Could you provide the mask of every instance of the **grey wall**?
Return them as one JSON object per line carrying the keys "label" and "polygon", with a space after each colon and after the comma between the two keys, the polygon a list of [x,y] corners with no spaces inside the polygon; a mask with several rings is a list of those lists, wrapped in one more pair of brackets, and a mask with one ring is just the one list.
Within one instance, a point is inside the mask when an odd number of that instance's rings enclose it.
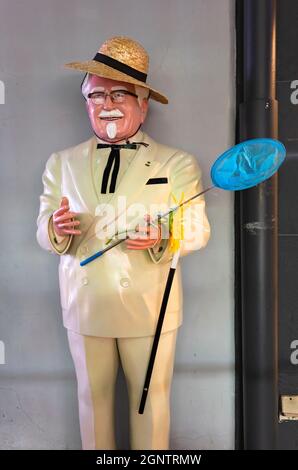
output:
{"label": "grey wall", "polygon": [[[0,105],[0,144],[1,158],[0,187],[2,228],[1,233],[1,271],[0,340],[5,343],[6,365],[0,365],[0,449],[61,449],[80,448],[74,372],[60,313],[57,270],[58,258],[41,250],[35,241],[36,220],[42,187],[41,178],[45,163],[51,153],[86,140],[91,133],[79,88],[82,74],[62,69],[62,63],[92,57],[104,40],[113,35],[128,35],[140,41],[151,54],[150,84],[169,95],[170,103],[167,107],[153,103],[144,129],[157,140],[183,149],[197,155],[204,173],[204,184],[209,185],[209,168],[215,157],[233,143],[235,90],[234,37],[234,2],[230,0],[99,0],[1,0],[0,78],[5,84],[5,104]],[[171,445],[173,449],[195,449],[232,448],[234,441],[233,250],[233,199],[231,194],[216,190],[206,196],[212,231],[211,241],[204,251],[195,253],[182,261],[185,293],[185,319],[179,335],[172,395],[172,424]],[[127,410],[120,403],[125,395],[123,377],[119,377],[117,426],[120,446],[127,447]]]}

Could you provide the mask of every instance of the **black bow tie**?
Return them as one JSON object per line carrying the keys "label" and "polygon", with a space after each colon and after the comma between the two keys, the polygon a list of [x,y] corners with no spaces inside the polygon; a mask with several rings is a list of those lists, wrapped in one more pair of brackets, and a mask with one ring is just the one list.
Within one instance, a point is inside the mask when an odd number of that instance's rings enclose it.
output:
{"label": "black bow tie", "polygon": [[131,143],[129,142],[125,144],[114,144],[112,143],[108,144],[98,143],[97,145],[97,149],[107,148],[116,149],[136,149],[141,145],[145,145],[143,146],[148,147],[149,144],[148,144],[144,142],[133,142]]}
{"label": "black bow tie", "polygon": [[[111,181],[109,189],[109,193],[114,193],[116,184],[117,176],[119,171],[120,163],[120,149],[137,149],[141,145],[148,146],[149,144],[142,142],[137,142],[129,143],[124,144],[107,144],[97,143],[97,149],[111,148],[111,152],[110,152],[106,166],[104,171],[101,189],[102,194],[107,194],[107,187],[110,173],[112,172]],[[113,171],[111,170],[113,166]]]}

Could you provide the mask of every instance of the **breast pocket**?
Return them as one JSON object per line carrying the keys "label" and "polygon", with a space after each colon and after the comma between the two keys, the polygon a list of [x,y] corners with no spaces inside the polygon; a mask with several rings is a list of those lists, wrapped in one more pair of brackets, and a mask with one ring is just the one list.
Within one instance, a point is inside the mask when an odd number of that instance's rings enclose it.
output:
{"label": "breast pocket", "polygon": [[155,178],[150,178],[146,183],[146,185],[153,185],[168,184],[168,178],[166,177],[159,177]]}
{"label": "breast pocket", "polygon": [[165,204],[167,205],[170,199],[171,190],[171,186],[169,181],[167,177],[157,177],[148,179],[143,189],[142,196],[146,204]]}

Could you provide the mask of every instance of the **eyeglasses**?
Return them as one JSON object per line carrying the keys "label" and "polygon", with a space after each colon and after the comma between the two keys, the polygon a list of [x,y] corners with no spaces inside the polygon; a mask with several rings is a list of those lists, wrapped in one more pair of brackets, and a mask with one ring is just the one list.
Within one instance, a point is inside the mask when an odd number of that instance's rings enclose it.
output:
{"label": "eyeglasses", "polygon": [[133,93],[126,90],[117,90],[113,91],[109,92],[111,93],[100,92],[96,92],[90,93],[86,96],[90,99],[93,104],[98,105],[103,105],[105,102],[107,96],[111,96],[110,97],[113,103],[117,103],[117,104],[125,102],[127,95],[132,96],[137,98],[137,95]]}

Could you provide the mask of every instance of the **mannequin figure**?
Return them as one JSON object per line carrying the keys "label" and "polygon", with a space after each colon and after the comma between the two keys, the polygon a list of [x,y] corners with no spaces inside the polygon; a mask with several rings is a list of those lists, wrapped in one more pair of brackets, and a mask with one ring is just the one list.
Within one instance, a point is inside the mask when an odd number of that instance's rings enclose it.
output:
{"label": "mannequin figure", "polygon": [[[167,98],[147,84],[148,55],[144,48],[134,40],[123,37],[114,37],[106,41],[92,60],[71,63],[66,66],[86,73],[82,85],[82,90],[94,135],[88,140],[74,147],[52,154],[47,163],[43,177],[44,191],[40,198],[37,238],[41,247],[60,256],[59,276],[62,312],[77,376],[80,425],[83,449],[115,449],[114,424],[114,405],[115,385],[118,367],[121,362],[128,388],[130,412],[130,440],[132,449],[168,449],[170,416],[169,400],[173,369],[177,329],[182,324],[182,291],[180,270],[178,265],[169,301],[144,414],[137,414],[156,324],[172,254],[169,248],[168,229],[154,220],[156,208],[168,208],[172,203],[171,195],[189,197],[201,190],[201,173],[195,158],[187,153],[157,143],[141,130],[147,114],[150,99],[166,104]],[[186,209],[184,219],[184,238],[181,244],[181,257],[208,244],[210,231],[205,211],[204,197],[200,197],[194,204]],[[85,266],[80,266],[80,262],[105,247],[108,240],[124,233],[130,236],[124,242]]]}

